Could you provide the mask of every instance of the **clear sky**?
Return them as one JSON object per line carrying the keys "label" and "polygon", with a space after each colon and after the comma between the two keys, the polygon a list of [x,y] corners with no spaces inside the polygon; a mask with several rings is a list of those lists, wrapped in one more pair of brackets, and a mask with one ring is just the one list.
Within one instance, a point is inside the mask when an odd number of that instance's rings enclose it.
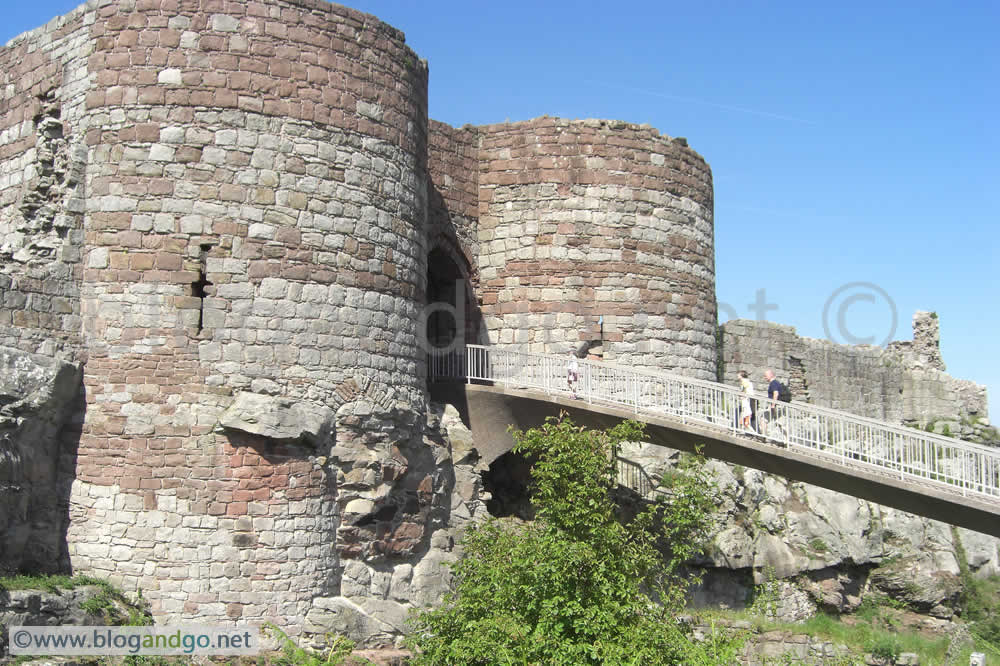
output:
{"label": "clear sky", "polygon": [[[345,4],[372,14],[405,32],[410,46],[430,64],[430,117],[454,125],[523,120],[543,115],[647,122],[669,136],[682,136],[710,163],[714,173],[717,277],[720,318],[759,316],[795,327],[801,335],[845,341],[911,339],[911,314],[920,308],[940,315],[943,355],[950,374],[988,385],[993,421],[1000,423],[1000,279],[997,266],[1000,204],[1000,3],[984,0],[960,2],[663,2],[596,2],[359,0]],[[5,3],[0,44],[77,6],[74,0]]]}

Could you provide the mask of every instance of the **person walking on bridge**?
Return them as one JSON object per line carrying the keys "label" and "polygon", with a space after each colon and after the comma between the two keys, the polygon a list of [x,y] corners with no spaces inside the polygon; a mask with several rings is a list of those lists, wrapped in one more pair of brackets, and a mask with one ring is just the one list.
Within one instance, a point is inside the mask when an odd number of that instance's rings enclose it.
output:
{"label": "person walking on bridge", "polygon": [[572,393],[574,398],[577,398],[577,391],[580,369],[576,353],[570,352],[570,360],[567,365],[567,381],[568,387]]}
{"label": "person walking on bridge", "polygon": [[781,427],[778,423],[778,419],[783,416],[784,409],[779,409],[779,401],[784,402],[790,402],[790,394],[783,383],[777,380],[775,374],[770,368],[764,371],[764,377],[768,384],[766,395],[767,399],[766,413],[768,423],[778,425],[779,430]]}
{"label": "person walking on bridge", "polygon": [[754,393],[753,385],[746,370],[739,371],[739,379],[741,390],[743,394],[740,401],[740,406],[742,421],[742,425],[745,430],[751,430],[751,420],[752,412],[750,396]]}
{"label": "person walking on bridge", "polygon": [[772,369],[767,369],[764,373],[765,381],[768,381],[767,397],[772,400],[777,401],[780,399],[782,384],[776,378],[775,374]]}

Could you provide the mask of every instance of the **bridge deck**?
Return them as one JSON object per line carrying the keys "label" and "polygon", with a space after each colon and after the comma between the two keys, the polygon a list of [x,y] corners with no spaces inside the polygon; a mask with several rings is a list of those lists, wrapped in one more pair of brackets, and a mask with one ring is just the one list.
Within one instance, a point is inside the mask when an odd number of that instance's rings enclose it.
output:
{"label": "bridge deck", "polygon": [[910,512],[1000,537],[1000,450],[801,403],[774,403],[760,395],[758,410],[775,407],[779,416],[770,422],[766,436],[741,430],[738,417],[740,391],[725,385],[666,374],[638,371],[607,363],[579,361],[580,375],[575,399],[567,382],[567,358],[469,345],[462,353],[431,357],[431,374],[434,381],[453,380],[433,387],[436,397],[459,404],[488,462],[511,448],[507,425],[524,428],[539,424],[548,416],[567,410],[579,423],[602,428],[627,417],[646,423],[650,442],[690,452],[700,446],[705,455],[803,481]]}

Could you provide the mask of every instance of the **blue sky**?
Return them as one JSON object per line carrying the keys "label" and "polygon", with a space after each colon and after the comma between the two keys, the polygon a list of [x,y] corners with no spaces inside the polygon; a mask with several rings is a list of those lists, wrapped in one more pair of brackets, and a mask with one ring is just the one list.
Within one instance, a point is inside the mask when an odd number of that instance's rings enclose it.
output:
{"label": "blue sky", "polygon": [[[1000,3],[992,2],[696,2],[477,2],[358,1],[346,4],[372,14],[404,31],[412,48],[430,63],[430,117],[455,125],[524,120],[546,114],[570,118],[606,118],[653,125],[666,135],[682,136],[709,161],[714,173],[717,276],[720,316],[758,317],[748,305],[762,299],[768,320],[795,326],[801,335],[845,341],[868,339],[881,344],[892,332],[893,310],[897,321],[892,339],[911,339],[910,320],[915,309],[939,312],[943,355],[951,375],[988,385],[993,419],[1000,423],[1000,279],[997,267],[1000,212],[1000,39]],[[5,7],[0,43],[78,5],[70,0],[41,0]],[[841,324],[835,315],[848,302]]]}

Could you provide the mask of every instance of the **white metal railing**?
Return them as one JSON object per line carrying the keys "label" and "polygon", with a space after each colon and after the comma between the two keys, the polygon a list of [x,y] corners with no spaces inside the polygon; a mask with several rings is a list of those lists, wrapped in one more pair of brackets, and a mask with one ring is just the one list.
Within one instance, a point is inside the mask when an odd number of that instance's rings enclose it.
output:
{"label": "white metal railing", "polygon": [[756,397],[759,430],[748,432],[741,427],[739,415],[741,392],[736,387],[664,373],[632,369],[604,362],[577,360],[578,379],[574,386],[567,380],[571,357],[532,353],[469,344],[463,350],[429,355],[429,372],[432,379],[446,378],[495,383],[510,387],[540,390],[550,394],[573,395],[588,403],[602,403],[629,408],[637,414],[666,417],[781,446],[845,467],[862,469],[895,478],[933,485],[936,489],[957,494],[985,496],[1000,500],[1000,450],[808,404],[775,402],[762,395]]}

